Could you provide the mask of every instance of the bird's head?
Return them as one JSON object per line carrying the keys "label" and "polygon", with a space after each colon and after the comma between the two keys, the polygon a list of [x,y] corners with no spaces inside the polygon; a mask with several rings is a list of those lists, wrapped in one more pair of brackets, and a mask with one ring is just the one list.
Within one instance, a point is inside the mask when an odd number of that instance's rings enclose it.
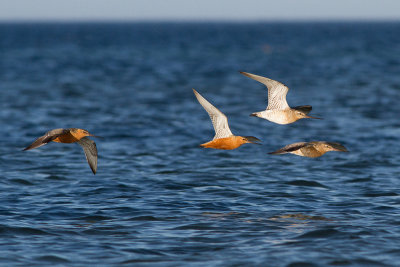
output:
{"label": "bird's head", "polygon": [[338,143],[332,142],[323,142],[319,143],[320,150],[321,149],[326,152],[328,151],[334,151],[345,152],[349,152],[344,146]]}
{"label": "bird's head", "polygon": [[100,136],[97,136],[90,133],[87,130],[75,128],[71,128],[70,130],[75,133],[82,137],[89,136],[101,138]]}

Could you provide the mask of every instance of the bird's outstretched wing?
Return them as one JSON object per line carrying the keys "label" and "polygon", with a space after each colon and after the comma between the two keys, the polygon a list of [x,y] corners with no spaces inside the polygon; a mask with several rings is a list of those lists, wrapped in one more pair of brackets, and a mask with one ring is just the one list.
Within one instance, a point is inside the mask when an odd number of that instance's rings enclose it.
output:
{"label": "bird's outstretched wing", "polygon": [[240,73],[261,83],[265,85],[268,89],[268,103],[267,110],[282,110],[290,108],[286,100],[286,96],[288,92],[289,88],[285,85],[284,84],[274,80],[268,78],[253,74],[245,72],[240,72]]}
{"label": "bird's outstretched wing", "polygon": [[60,128],[61,129],[55,129],[48,132],[44,135],[36,139],[32,144],[22,150],[24,151],[40,147],[50,142],[58,137],[63,134],[67,132],[69,130]]}
{"label": "bird's outstretched wing", "polygon": [[194,89],[193,90],[196,97],[199,102],[207,112],[209,115],[213,125],[216,134],[215,135],[213,139],[216,139],[229,137],[233,135],[229,127],[227,118],[223,113],[210,103],[203,97]]}
{"label": "bird's outstretched wing", "polygon": [[300,142],[296,143],[290,144],[282,148],[273,152],[269,152],[268,154],[283,154],[292,152],[300,149],[308,145],[308,143],[306,142]]}
{"label": "bird's outstretched wing", "polygon": [[97,168],[97,160],[98,156],[97,149],[96,145],[94,141],[86,137],[84,137],[77,141],[77,142],[83,149],[88,163],[93,173],[96,174]]}

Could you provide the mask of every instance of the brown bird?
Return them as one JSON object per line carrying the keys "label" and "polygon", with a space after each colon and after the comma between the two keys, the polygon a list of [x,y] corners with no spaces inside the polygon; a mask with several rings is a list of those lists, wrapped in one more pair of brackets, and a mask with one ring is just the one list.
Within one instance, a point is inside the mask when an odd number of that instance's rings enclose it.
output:
{"label": "brown bird", "polygon": [[77,142],[83,149],[88,163],[93,173],[95,174],[97,170],[97,149],[96,145],[94,141],[86,137],[87,136],[99,137],[89,133],[88,131],[81,129],[76,128],[72,128],[64,129],[60,128],[49,131],[44,135],[38,138],[30,145],[23,150],[23,151],[32,149],[40,147],[52,141],[60,143],[73,143]]}
{"label": "brown bird", "polygon": [[322,156],[329,151],[333,151],[348,152],[348,150],[342,145],[338,143],[322,141],[314,141],[310,142],[301,142],[290,144],[276,151],[268,153],[271,154],[284,154],[289,153],[301,156],[313,158]]}
{"label": "brown bird", "polygon": [[199,102],[208,113],[212,122],[215,132],[216,133],[212,141],[199,145],[206,148],[222,149],[225,150],[230,150],[235,149],[246,143],[259,144],[260,140],[258,138],[251,136],[237,136],[233,135],[229,127],[227,117],[220,111],[199,94],[194,88],[193,90],[196,97]]}
{"label": "brown bird", "polygon": [[251,116],[262,118],[278,124],[289,124],[301,119],[305,118],[320,119],[320,118],[309,116],[308,113],[312,110],[312,106],[308,105],[303,106],[299,106],[291,108],[288,104],[286,100],[286,96],[289,90],[289,88],[282,83],[268,78],[253,74],[244,72],[240,72],[240,73],[261,83],[265,85],[268,89],[268,105],[266,110],[258,112],[252,113]]}

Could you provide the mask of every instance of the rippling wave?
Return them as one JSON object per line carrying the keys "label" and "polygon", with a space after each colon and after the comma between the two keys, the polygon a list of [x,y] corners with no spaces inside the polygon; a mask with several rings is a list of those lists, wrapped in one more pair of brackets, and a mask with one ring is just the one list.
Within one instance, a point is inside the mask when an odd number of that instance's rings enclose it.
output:
{"label": "rippling wave", "polygon": [[[47,265],[234,266],[398,266],[400,262],[399,174],[400,98],[400,23],[285,23],[233,24],[191,23],[185,24],[127,23],[123,24],[0,24],[0,96],[1,108],[0,167],[1,265]],[[290,125],[277,125],[248,115],[266,107],[266,88],[242,76],[237,71],[247,71],[284,82],[290,89],[287,102],[291,105],[313,105],[313,114],[325,120],[302,120]],[[207,114],[195,99],[191,88],[195,88],[228,116],[233,134],[256,136],[264,142],[262,146],[245,145],[234,151],[218,151],[198,147],[215,136]],[[84,128],[105,139],[95,139],[99,151],[98,172],[94,177],[87,165],[83,152],[78,145],[53,143],[31,151],[21,152],[23,148],[48,130],[62,127]],[[321,158],[311,159],[288,155],[273,156],[266,154],[292,142],[323,140],[343,143],[351,153],[328,153]]]}

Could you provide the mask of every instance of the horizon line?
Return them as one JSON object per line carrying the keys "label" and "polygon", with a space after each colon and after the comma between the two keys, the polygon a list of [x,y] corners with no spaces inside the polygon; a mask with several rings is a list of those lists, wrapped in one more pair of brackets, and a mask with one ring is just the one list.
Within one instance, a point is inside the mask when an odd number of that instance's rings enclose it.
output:
{"label": "horizon line", "polygon": [[313,22],[330,23],[328,22],[336,23],[357,22],[364,23],[379,22],[383,23],[388,22],[400,22],[400,18],[299,18],[261,19],[257,18],[251,19],[214,19],[210,18],[204,19],[197,18],[183,19],[162,18],[158,19],[128,19],[108,18],[98,19],[88,18],[90,19],[83,18],[71,19],[73,18],[65,19],[54,18],[42,19],[35,18],[21,19],[6,19],[0,18],[0,23],[71,23],[290,23]]}

